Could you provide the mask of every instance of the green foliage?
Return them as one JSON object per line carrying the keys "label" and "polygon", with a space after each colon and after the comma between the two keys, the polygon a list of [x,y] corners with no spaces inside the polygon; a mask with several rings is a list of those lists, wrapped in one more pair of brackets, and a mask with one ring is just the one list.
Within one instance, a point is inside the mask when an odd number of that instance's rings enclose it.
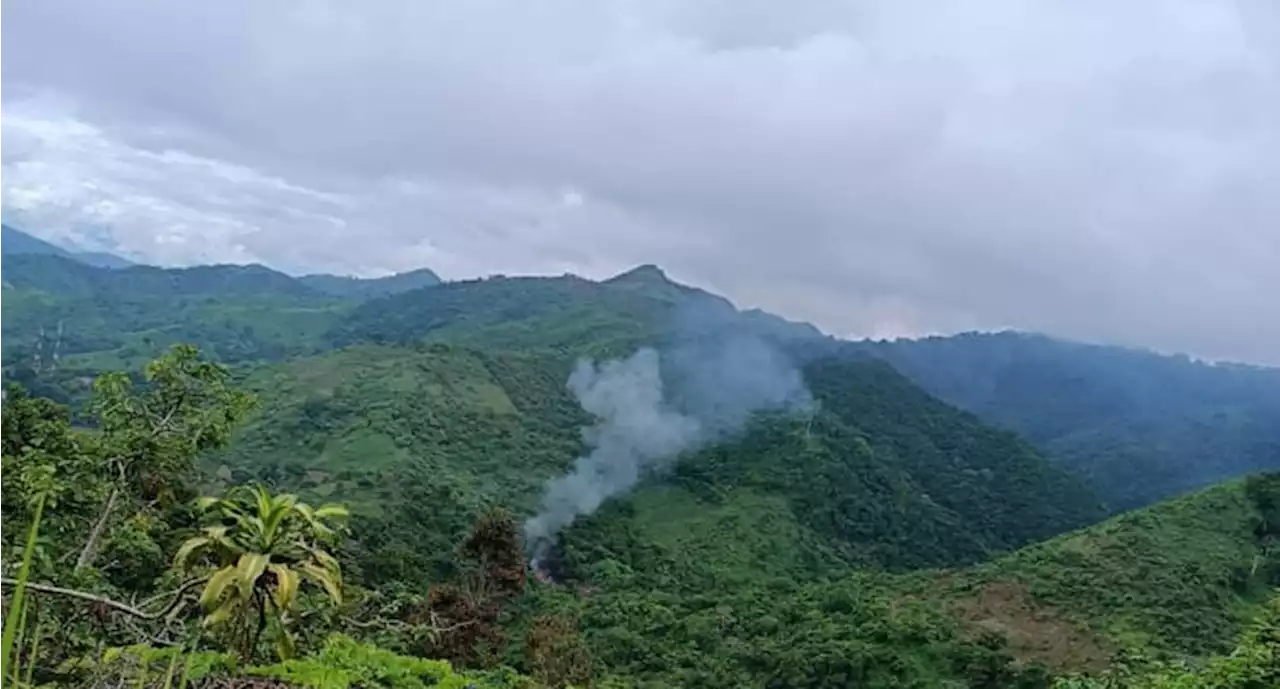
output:
{"label": "green foliage", "polygon": [[[259,686],[263,680],[271,680],[287,686],[311,689],[425,689],[429,687],[444,689],[537,689],[535,684],[510,670],[500,670],[483,673],[458,673],[447,662],[399,655],[373,645],[359,642],[343,635],[333,635],[314,654],[266,665],[244,665],[235,655],[208,651],[192,651],[179,647],[158,648],[143,644],[109,648],[78,667],[89,676],[82,682],[89,687],[125,686],[168,689],[176,673],[182,686],[194,687]],[[67,672],[78,664],[68,664]]]}
{"label": "green foliage", "polygon": [[203,534],[185,541],[175,556],[175,565],[184,569],[207,559],[214,568],[200,597],[207,626],[224,628],[245,659],[253,656],[262,632],[270,633],[277,655],[286,660],[297,652],[290,628],[303,581],[319,585],[334,604],[342,602],[341,567],[329,550],[340,532],[326,522],[347,517],[346,509],[332,504],[313,509],[290,494],[272,495],[262,486],[241,486],[229,490],[224,498],[201,498],[201,509],[217,518],[213,525],[204,527]]}
{"label": "green foliage", "polygon": [[[27,612],[26,600],[27,588],[31,574],[32,559],[35,553],[39,527],[47,500],[43,494],[36,499],[32,521],[27,536],[21,564],[8,609],[4,617],[3,632],[0,650],[0,687],[9,686],[12,678],[18,677],[18,664],[11,662],[18,659],[14,652],[21,643],[19,639],[24,629]],[[35,660],[29,657],[27,662],[31,663]]]}
{"label": "green foliage", "polygon": [[258,370],[245,383],[261,396],[261,412],[247,424],[230,450],[207,464],[214,475],[233,482],[260,479],[319,500],[340,496],[352,509],[355,540],[348,546],[358,564],[351,576],[367,584],[453,578],[454,546],[467,536],[476,514],[499,505],[521,515],[534,508],[544,482],[565,469],[581,447],[577,428],[587,420],[563,386],[571,363],[552,357],[528,354],[483,353],[442,345],[417,348],[359,347]]}
{"label": "green foliage", "polygon": [[1265,491],[1280,491],[1280,474],[1271,474],[1225,485],[1120,516],[1089,529],[1039,543],[970,571],[955,582],[956,590],[974,590],[986,581],[1017,582],[1037,602],[1073,613],[1119,647],[1182,655],[1222,651],[1265,595],[1280,583],[1280,560],[1267,553],[1268,545],[1257,529],[1263,511],[1254,497]]}
{"label": "green foliage", "polygon": [[543,601],[547,608],[578,616],[595,666],[609,677],[645,686],[731,687],[754,686],[789,687],[935,687],[942,686],[1039,687],[1047,685],[1047,675],[1040,667],[1020,666],[1008,652],[966,639],[960,627],[937,606],[900,596],[895,578],[861,573],[828,583],[800,585],[781,582],[745,585],[712,594],[671,594],[605,584],[573,604],[565,599]]}
{"label": "green foliage", "polygon": [[[262,410],[212,470],[230,481],[261,479],[317,496],[339,495],[355,507],[360,581],[369,584],[412,578],[425,569],[441,580],[453,576],[452,546],[466,534],[473,515],[490,505],[503,505],[520,515],[533,510],[547,480],[564,471],[582,449],[578,429],[589,423],[563,385],[572,360],[548,355],[489,353],[438,344],[413,349],[363,346],[257,371],[246,383],[261,394]],[[853,563],[897,568],[961,564],[1084,524],[1102,514],[1087,492],[1010,435],[993,431],[920,393],[904,379],[876,363],[816,363],[809,376],[824,406],[817,419],[761,419],[746,435],[682,460],[671,480],[640,491],[634,499],[661,520],[678,512],[693,521],[703,514],[752,512],[733,508],[734,498],[782,505],[777,538],[763,541],[742,524],[708,541],[726,547],[755,542],[753,554],[738,548],[740,568],[770,567],[787,576],[818,573],[829,565]],[[781,552],[797,553],[792,566],[775,567]],[[1020,496],[991,504],[1017,485]],[[667,519],[680,534],[692,525]]]}
{"label": "green foliage", "polygon": [[1227,654],[1213,657],[1193,667],[1184,662],[1146,663],[1137,668],[1122,667],[1095,678],[1083,677],[1065,677],[1054,684],[1054,689],[1269,689],[1280,685],[1280,595],[1274,595],[1257,620],[1245,631],[1236,647]]}
{"label": "green foliage", "polygon": [[42,573],[49,570],[53,544],[64,547],[75,538],[82,537],[86,525],[106,497],[107,484],[100,470],[99,447],[94,436],[72,431],[68,409],[43,398],[31,397],[21,386],[11,385],[5,389],[3,424],[2,458],[4,475],[3,508],[6,527],[3,532],[7,563],[12,561],[23,545],[18,536],[33,523],[35,500],[44,499],[49,509],[43,520],[42,530],[45,536],[36,546],[37,569]]}
{"label": "green foliage", "polygon": [[284,661],[275,665],[247,667],[244,671],[245,675],[279,680],[289,685],[311,689],[348,689],[352,687],[386,689],[424,689],[429,686],[444,689],[486,689],[504,687],[532,687],[531,683],[510,671],[470,674],[456,673],[448,662],[403,656],[339,635],[330,638],[321,651],[313,656]]}
{"label": "green foliage", "polygon": [[236,425],[253,406],[252,397],[229,386],[229,373],[223,366],[200,359],[197,349],[182,344],[145,367],[145,389],[137,390],[129,377],[120,371],[103,374],[95,382],[91,408],[98,425],[95,439],[110,489],[103,507],[76,562],[76,570],[93,564],[104,532],[119,511],[117,502],[139,503],[133,512],[135,516],[175,506],[184,500],[185,478],[191,473],[196,456],[225,447]]}

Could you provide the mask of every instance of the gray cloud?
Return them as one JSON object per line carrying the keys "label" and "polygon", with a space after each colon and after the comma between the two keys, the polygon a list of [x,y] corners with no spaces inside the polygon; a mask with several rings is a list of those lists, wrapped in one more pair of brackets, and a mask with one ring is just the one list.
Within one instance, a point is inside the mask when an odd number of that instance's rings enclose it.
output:
{"label": "gray cloud", "polygon": [[1280,10],[1271,0],[1179,0],[940,3],[919,0],[685,1],[416,2],[174,3],[46,0],[6,4],[4,28],[4,208],[48,234],[107,224],[125,249],[164,261],[259,260],[290,268],[378,272],[428,264],[447,275],[573,271],[598,276],[638,262],[660,262],[675,276],[844,335],[876,335],[1006,326],[1280,364],[1280,322],[1269,297],[1280,289]]}

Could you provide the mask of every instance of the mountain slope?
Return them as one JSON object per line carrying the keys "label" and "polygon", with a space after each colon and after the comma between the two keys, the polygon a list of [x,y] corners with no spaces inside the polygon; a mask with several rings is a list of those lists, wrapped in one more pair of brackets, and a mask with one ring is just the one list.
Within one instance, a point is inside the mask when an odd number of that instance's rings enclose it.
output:
{"label": "mountain slope", "polygon": [[[218,465],[224,479],[261,476],[369,507],[363,513],[380,521],[365,533],[394,534],[399,545],[383,542],[369,549],[383,553],[417,544],[420,554],[404,556],[427,567],[439,557],[420,545],[466,529],[467,516],[483,505],[500,504],[522,515],[532,514],[546,481],[566,470],[583,450],[580,432],[590,421],[564,387],[573,359],[557,355],[474,350],[440,343],[413,348],[362,346],[258,370],[245,381],[263,397],[262,413]],[[970,562],[1096,520],[1102,513],[1090,493],[1011,435],[986,428],[975,419],[928,397],[882,363],[832,362],[806,370],[822,409],[815,418],[761,418],[744,434],[682,459],[670,484],[658,477],[657,491],[684,491],[651,503],[659,513],[670,513],[676,503],[709,504],[741,487],[744,496],[784,506],[778,527],[819,545],[801,573],[816,577],[829,564],[902,568]],[[769,566],[766,552],[751,566]],[[432,505],[426,514],[412,505]],[[861,391],[850,401],[845,390]]]}
{"label": "mountain slope", "polygon": [[1280,473],[1271,473],[1223,484],[1122,515],[1092,527],[1031,546],[958,575],[951,585],[952,594],[1001,586],[1017,586],[1035,605],[1058,610],[1087,625],[1111,646],[1200,655],[1225,650],[1248,617],[1280,582]]}
{"label": "mountain slope", "polygon": [[1212,365],[1141,351],[1076,343],[1017,333],[998,333],[863,344],[926,390],[991,422],[1024,434],[1062,465],[1087,476],[1113,508],[1126,509],[1253,471],[1280,469],[1280,370],[1234,365]]}
{"label": "mountain slope", "polygon": [[[583,618],[594,653],[612,671],[655,686],[857,686],[876,687],[1001,686],[1048,687],[1048,673],[1097,671],[1110,666],[1119,653],[1191,659],[1228,650],[1240,630],[1280,582],[1280,473],[1218,486],[1046,541],[968,569],[891,574],[861,572],[832,577],[829,581],[798,584],[768,569],[743,568],[731,560],[709,559],[708,542],[725,551],[747,547],[760,539],[724,530],[725,520],[704,512],[681,511],[673,518],[692,525],[694,536],[669,535],[649,558],[662,557],[660,566],[681,577],[702,576],[723,564],[736,565],[737,577],[703,593],[675,592],[638,568],[603,538],[616,531],[602,529],[576,534],[577,548],[597,551],[603,559],[584,571],[577,597],[553,588],[542,592],[541,606],[572,611]],[[632,553],[639,547],[634,540],[659,532],[657,526],[630,529]],[[719,522],[719,541],[696,534]],[[741,524],[768,522],[765,516],[748,521],[744,513]]]}
{"label": "mountain slope", "polygon": [[655,266],[645,265],[598,283],[569,274],[561,277],[500,277],[447,283],[425,290],[415,290],[364,303],[332,330],[329,336],[337,346],[360,342],[403,344],[429,340],[502,348],[539,348],[590,354],[622,354],[642,343],[655,343],[674,336],[683,338],[735,328],[778,341],[800,341],[824,338],[812,325],[791,322],[759,311],[739,312],[728,299],[673,282]]}
{"label": "mountain slope", "polygon": [[71,252],[8,225],[0,225],[0,248],[4,255],[39,254],[60,256],[71,259]]}
{"label": "mountain slope", "polygon": [[0,247],[4,256],[36,254],[58,256],[96,267],[107,268],[122,268],[134,265],[130,261],[106,252],[90,252],[66,250],[8,225],[2,225],[0,229]]}
{"label": "mountain slope", "polygon": [[576,352],[618,354],[638,345],[733,329],[747,331],[780,344],[804,358],[853,349],[885,360],[929,392],[991,423],[1021,433],[1064,467],[1088,478],[1113,510],[1132,508],[1256,470],[1280,469],[1280,371],[1248,366],[1210,365],[1116,347],[1092,346],[1017,333],[979,334],[887,342],[847,343],[824,337],[815,329],[757,312],[738,312],[722,298],[670,282],[656,267],[644,266],[599,283],[577,278],[502,278],[446,284],[427,293],[411,292],[363,304],[329,334],[336,343],[446,341],[485,347],[537,347]]}
{"label": "mountain slope", "polygon": [[175,342],[194,343],[209,355],[226,362],[282,358],[320,350],[325,344],[321,337],[346,303],[308,288],[288,276],[260,266],[206,266],[184,269],[166,269],[144,266],[110,270],[88,266],[60,256],[31,254],[5,257],[3,296],[5,303],[3,327],[12,344],[3,351],[6,367],[21,366],[40,371],[53,367],[90,373],[103,370],[134,369]]}
{"label": "mountain slope", "polygon": [[403,344],[430,339],[493,347],[569,349],[581,352],[606,352],[621,353],[632,348],[636,343],[653,339],[660,333],[664,315],[671,309],[675,300],[624,287],[613,289],[604,284],[570,276],[558,278],[498,278],[442,284],[427,291],[417,290],[367,302],[358,308],[331,332],[331,339],[338,345],[360,342]]}

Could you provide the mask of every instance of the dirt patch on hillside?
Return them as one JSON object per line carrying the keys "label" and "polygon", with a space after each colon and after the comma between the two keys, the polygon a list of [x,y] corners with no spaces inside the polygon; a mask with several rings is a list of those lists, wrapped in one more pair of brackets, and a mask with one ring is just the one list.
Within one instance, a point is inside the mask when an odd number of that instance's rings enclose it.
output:
{"label": "dirt patch on hillside", "polygon": [[1111,652],[1106,643],[1090,630],[1064,617],[1059,611],[1047,606],[1035,605],[1021,585],[1015,582],[999,581],[985,584],[969,597],[954,603],[955,612],[976,630],[996,632],[1007,639],[1009,650],[1019,661],[1040,663],[1055,670],[1099,670],[1108,667]]}

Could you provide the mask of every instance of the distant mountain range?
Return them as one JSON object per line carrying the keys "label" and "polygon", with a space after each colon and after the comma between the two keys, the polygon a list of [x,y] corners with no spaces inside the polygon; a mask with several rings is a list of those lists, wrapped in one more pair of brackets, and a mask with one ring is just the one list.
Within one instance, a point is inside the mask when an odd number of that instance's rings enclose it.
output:
{"label": "distant mountain range", "polygon": [[[322,274],[311,274],[291,279],[319,293],[340,297],[370,298],[433,285],[441,281],[438,275],[430,269],[423,268],[380,278],[363,278]],[[4,256],[21,256],[26,255],[55,256],[98,268],[119,269],[139,266],[133,262],[111,253],[67,249],[38,238],[22,230],[4,224],[0,253]],[[249,273],[274,273],[287,278],[284,274],[261,266],[242,266]],[[175,271],[192,270],[198,272],[212,268],[199,266],[191,269],[166,269]]]}
{"label": "distant mountain range", "polygon": [[58,256],[93,266],[113,269],[131,266],[135,263],[116,255],[104,252],[92,252],[68,250],[50,243],[9,225],[3,225],[0,240],[0,253],[6,256],[11,255],[33,254]]}

